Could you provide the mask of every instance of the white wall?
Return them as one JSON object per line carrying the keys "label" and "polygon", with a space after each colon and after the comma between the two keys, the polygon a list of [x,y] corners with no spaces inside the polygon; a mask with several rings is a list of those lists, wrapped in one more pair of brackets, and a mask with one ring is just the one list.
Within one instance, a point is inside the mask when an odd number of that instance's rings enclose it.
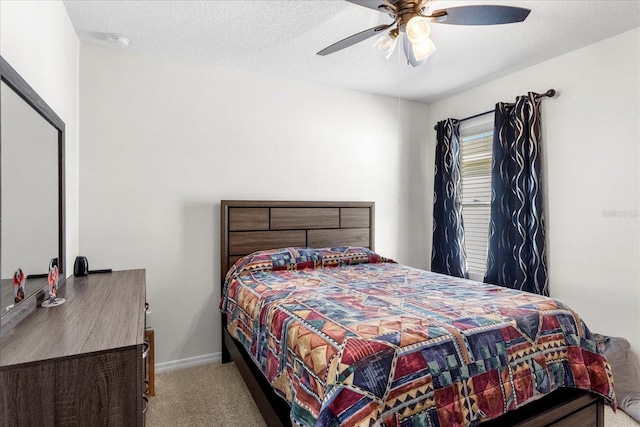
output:
{"label": "white wall", "polygon": [[[640,67],[640,28],[630,31],[432,104],[429,111],[431,128],[437,121],[448,117],[461,118],[491,109],[499,101],[512,102],[516,96],[531,91],[544,92],[551,87],[560,93],[556,98],[543,100],[543,132],[549,277],[551,296],[562,300],[578,311],[592,331],[628,338],[635,352],[640,354],[640,229],[639,225]],[[431,131],[421,153],[425,188],[433,188],[433,164],[435,132]],[[425,215],[431,217],[432,194],[428,193]]]}
{"label": "white wall", "polygon": [[79,128],[78,124],[79,54],[79,42],[62,1],[0,1],[0,53],[4,58],[48,104],[65,123],[66,129],[65,163],[66,171],[66,275],[71,274],[74,259],[78,251],[78,160]]}
{"label": "white wall", "polygon": [[408,163],[419,136],[410,125],[425,118],[427,107],[378,96],[274,78],[236,70],[230,70],[82,43],[80,75],[81,116],[80,189],[80,248],[93,268],[147,268],[147,298],[152,308],[151,322],[155,330],[156,362],[166,362],[220,352],[219,294],[220,199],[338,200],[376,201],[376,250],[407,263],[417,260],[409,251],[408,208]]}

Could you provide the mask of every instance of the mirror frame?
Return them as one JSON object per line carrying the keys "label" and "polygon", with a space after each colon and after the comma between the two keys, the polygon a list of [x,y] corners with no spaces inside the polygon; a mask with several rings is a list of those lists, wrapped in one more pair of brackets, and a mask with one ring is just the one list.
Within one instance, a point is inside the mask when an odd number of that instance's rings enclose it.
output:
{"label": "mirror frame", "polygon": [[[4,58],[0,55],[0,81],[3,82],[50,124],[57,130],[58,136],[58,262],[59,272],[61,279],[65,278],[66,263],[66,237],[65,230],[66,226],[65,213],[65,124],[55,112],[19,74],[16,70],[12,68]],[[24,305],[25,301],[33,298],[37,299],[44,296],[44,286],[25,298],[19,305]],[[0,154],[1,156],[2,142],[0,138]],[[2,208],[0,205],[0,223]],[[2,238],[1,229],[0,227],[0,239]],[[0,120],[0,127],[3,125]],[[61,280],[61,284],[65,282]],[[14,309],[9,312],[17,310]]]}

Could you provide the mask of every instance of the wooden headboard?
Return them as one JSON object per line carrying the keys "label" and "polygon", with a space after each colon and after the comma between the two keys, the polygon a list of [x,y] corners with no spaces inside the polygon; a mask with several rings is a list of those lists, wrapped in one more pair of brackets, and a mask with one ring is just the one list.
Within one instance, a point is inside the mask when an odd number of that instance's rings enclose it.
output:
{"label": "wooden headboard", "polygon": [[221,278],[223,282],[228,269],[240,258],[255,251],[292,246],[314,247],[359,246],[374,249],[374,202],[253,201],[245,200],[221,200]]}

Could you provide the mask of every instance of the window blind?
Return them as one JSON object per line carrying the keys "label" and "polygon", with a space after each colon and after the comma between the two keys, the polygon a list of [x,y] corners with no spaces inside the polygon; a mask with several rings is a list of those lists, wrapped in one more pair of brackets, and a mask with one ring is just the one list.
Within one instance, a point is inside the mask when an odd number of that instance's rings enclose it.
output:
{"label": "window blind", "polygon": [[464,126],[464,122],[460,127],[461,145],[462,212],[465,231],[465,240],[468,272],[471,279],[479,280],[483,279],[486,268],[490,214],[492,152],[493,128],[493,120],[489,121],[485,118],[486,123]]}

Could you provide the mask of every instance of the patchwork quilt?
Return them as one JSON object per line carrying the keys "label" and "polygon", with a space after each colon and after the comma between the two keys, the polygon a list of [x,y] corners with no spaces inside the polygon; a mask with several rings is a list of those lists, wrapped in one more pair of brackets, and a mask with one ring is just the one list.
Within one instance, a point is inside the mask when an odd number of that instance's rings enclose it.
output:
{"label": "patchwork quilt", "polygon": [[602,395],[612,407],[616,406],[611,369],[580,316],[560,301],[546,297],[416,269],[400,265],[365,248],[342,247],[321,249],[291,248],[257,252],[238,261],[228,273],[220,306],[226,314],[228,332],[242,344],[276,391],[290,403],[292,424],[304,426],[472,426],[501,415],[560,387],[590,390]]}

